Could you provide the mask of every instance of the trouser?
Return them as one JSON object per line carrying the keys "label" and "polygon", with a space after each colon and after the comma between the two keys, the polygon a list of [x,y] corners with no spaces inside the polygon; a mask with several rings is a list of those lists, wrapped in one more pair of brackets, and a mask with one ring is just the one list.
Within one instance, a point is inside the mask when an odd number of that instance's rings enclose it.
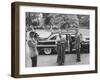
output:
{"label": "trouser", "polygon": [[37,65],[37,56],[33,56],[35,57],[31,57],[32,63],[32,67],[36,67]]}
{"label": "trouser", "polygon": [[64,43],[60,44],[62,45],[58,45],[58,51],[57,49],[58,53],[57,60],[58,65],[63,65],[65,60],[65,50]]}
{"label": "trouser", "polygon": [[80,59],[80,49],[76,49],[77,60],[79,63]]}
{"label": "trouser", "polygon": [[70,51],[68,52],[72,53],[72,43],[70,41]]}

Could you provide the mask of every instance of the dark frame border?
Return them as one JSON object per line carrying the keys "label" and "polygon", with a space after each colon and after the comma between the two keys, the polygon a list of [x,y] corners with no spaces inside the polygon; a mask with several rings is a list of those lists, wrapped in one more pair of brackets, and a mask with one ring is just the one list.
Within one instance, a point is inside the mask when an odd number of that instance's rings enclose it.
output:
{"label": "dark frame border", "polygon": [[[37,3],[21,2],[13,2],[11,5],[11,76],[16,78],[35,77],[48,76],[52,76],[65,75],[80,74],[92,73],[96,73],[98,72],[97,65],[98,67],[97,62],[97,57],[98,59],[97,55],[98,57],[97,52],[97,48],[98,50],[97,45],[98,43],[97,42],[98,38],[97,37],[98,33],[97,35],[97,23],[98,25],[97,20],[97,15],[98,11],[96,6],[87,6],[73,5],[69,5],[53,4],[49,4],[45,3],[47,4],[41,3]],[[62,8],[66,8],[81,9],[90,9],[95,11],[95,70],[84,71],[68,72],[59,72],[51,73],[35,74],[27,74],[23,75],[25,74],[21,75],[19,73],[20,68],[19,65],[19,49],[20,51],[19,46],[19,41],[20,43],[19,38],[19,33],[20,35],[19,28],[19,23],[20,25],[19,17],[20,13],[19,15],[19,7],[21,6],[38,6],[43,7],[41,6],[48,7]]]}

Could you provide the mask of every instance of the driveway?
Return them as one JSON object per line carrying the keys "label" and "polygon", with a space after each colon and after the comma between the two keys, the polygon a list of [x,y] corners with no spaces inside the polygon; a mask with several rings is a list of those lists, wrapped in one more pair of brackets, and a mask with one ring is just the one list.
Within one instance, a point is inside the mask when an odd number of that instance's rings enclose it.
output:
{"label": "driveway", "polygon": [[[80,62],[76,62],[76,54],[66,54],[65,57],[65,64],[63,65],[78,65],[89,64],[89,54],[81,54],[81,61]],[[57,66],[57,62],[56,64],[57,59],[57,55],[39,55],[38,57],[38,61],[37,66]]]}
{"label": "driveway", "polygon": [[[90,59],[89,55],[91,54],[87,53],[82,53],[84,54],[80,54],[81,60],[80,62],[76,62],[76,54],[66,54],[65,57],[65,63],[64,64],[65,66],[70,65],[80,65],[89,64],[89,57]],[[57,54],[53,54],[55,55],[38,55],[37,60],[37,66],[39,67],[42,66],[40,67],[45,66],[58,66],[56,62],[57,60]],[[31,60],[28,54],[27,53],[25,61],[26,65],[25,63],[26,67],[31,67]]]}

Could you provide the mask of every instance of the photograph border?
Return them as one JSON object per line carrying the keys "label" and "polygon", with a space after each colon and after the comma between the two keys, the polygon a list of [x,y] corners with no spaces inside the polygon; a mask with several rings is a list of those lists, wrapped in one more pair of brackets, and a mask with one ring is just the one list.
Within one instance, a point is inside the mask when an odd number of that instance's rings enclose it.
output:
{"label": "photograph border", "polygon": [[[13,2],[11,5],[11,76],[16,78],[35,77],[48,76],[52,76],[65,75],[80,74],[92,73],[96,73],[98,72],[97,65],[97,56],[98,58],[97,51],[97,43],[98,45],[97,40],[97,29],[98,31],[97,26],[98,22],[97,21],[97,7],[95,6],[89,6],[73,5],[68,5],[56,4],[40,3],[23,2]],[[20,63],[19,56],[20,58],[19,53],[19,49],[20,51],[19,47],[20,43],[19,45],[20,41],[19,37],[20,33],[19,26],[20,23],[19,18],[20,14],[19,10],[20,6],[32,6],[47,7],[62,8],[66,9],[66,8],[81,9],[90,10],[94,10],[95,12],[95,70],[83,71],[67,72],[59,72],[51,73],[35,74],[25,74],[21,75],[19,74],[20,70],[20,69],[19,65],[20,67],[19,61]]]}

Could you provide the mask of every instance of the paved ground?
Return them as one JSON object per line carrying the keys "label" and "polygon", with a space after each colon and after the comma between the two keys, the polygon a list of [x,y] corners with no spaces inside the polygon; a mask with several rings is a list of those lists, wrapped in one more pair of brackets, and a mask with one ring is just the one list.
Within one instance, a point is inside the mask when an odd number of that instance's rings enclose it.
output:
{"label": "paved ground", "polygon": [[[54,55],[39,55],[37,61],[37,66],[39,67],[42,66],[40,67],[45,66],[57,66],[57,62],[56,64],[57,59],[57,55],[56,54]],[[65,60],[65,64],[63,65],[78,65],[89,64],[89,54],[81,54],[81,61],[80,62],[76,62],[76,55],[74,54],[66,54]],[[28,59],[27,58],[28,62],[26,64],[27,67],[31,67],[31,61]]]}
{"label": "paved ground", "polygon": [[[76,62],[76,55],[74,54],[66,54],[65,60],[65,64],[63,65],[76,65],[85,64],[89,64],[89,54],[81,54],[81,61],[80,62]],[[38,66],[57,66],[57,62],[56,64],[57,59],[57,55],[40,55],[38,58]]]}

